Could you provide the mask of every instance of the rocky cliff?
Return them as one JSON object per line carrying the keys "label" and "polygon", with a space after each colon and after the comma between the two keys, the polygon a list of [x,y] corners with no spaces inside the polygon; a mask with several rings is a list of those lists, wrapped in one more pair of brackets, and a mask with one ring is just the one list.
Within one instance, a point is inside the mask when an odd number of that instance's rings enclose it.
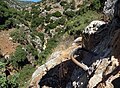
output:
{"label": "rocky cliff", "polygon": [[[111,20],[107,22],[99,21],[94,21],[89,24],[85,29],[82,34],[82,40],[80,39],[74,42],[73,46],[69,49],[63,52],[63,51],[58,54],[52,59],[45,64],[39,67],[33,74],[30,86],[32,88],[40,87],[41,88],[51,88],[49,87],[56,88],[105,88],[120,88],[120,82],[119,84],[120,78],[120,24],[120,1],[118,0],[108,0],[105,2],[104,11],[103,11],[110,19]],[[88,68],[89,69],[84,69],[84,68]],[[67,52],[66,56],[65,52]]]}

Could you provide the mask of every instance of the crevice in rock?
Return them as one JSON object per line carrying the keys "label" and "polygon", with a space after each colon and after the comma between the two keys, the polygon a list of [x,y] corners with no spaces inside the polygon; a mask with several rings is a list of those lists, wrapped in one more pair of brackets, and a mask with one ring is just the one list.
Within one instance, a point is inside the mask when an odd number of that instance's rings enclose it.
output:
{"label": "crevice in rock", "polygon": [[118,78],[112,81],[112,83],[114,86],[114,88],[120,88],[120,77],[118,77]]}
{"label": "crevice in rock", "polygon": [[71,80],[70,78],[74,69],[74,68],[76,65],[70,60],[68,61],[62,62],[62,63],[58,65],[51,69],[52,70],[47,71],[47,74],[44,76],[42,78],[39,83],[40,87],[41,88],[44,86],[46,86],[54,88],[65,88],[67,83]]}

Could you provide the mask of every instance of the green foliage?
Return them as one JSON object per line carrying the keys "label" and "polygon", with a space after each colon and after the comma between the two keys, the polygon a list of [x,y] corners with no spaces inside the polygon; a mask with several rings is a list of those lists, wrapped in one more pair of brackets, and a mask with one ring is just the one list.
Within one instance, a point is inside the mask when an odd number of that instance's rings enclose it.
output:
{"label": "green foliage", "polygon": [[6,84],[7,80],[4,72],[5,70],[5,63],[0,62],[0,86],[3,87],[3,88],[9,86]]}
{"label": "green foliage", "polygon": [[14,42],[17,42],[23,44],[26,42],[26,36],[25,32],[21,29],[15,29],[14,31],[10,33],[10,35],[13,39]]}
{"label": "green foliage", "polygon": [[31,14],[33,14],[33,18],[38,16],[40,12],[38,9],[39,9],[39,6],[35,6],[33,5],[32,7]]}
{"label": "green foliage", "polygon": [[93,3],[93,9],[98,10],[100,10],[101,6],[101,4],[100,0],[93,0],[92,5]]}
{"label": "green foliage", "polygon": [[12,75],[8,78],[8,82],[9,88],[18,88],[19,86],[19,82],[17,81],[19,78],[19,74],[17,73],[13,75]]}
{"label": "green foliage", "polygon": [[0,88],[18,88],[18,82],[16,81],[18,77],[17,75],[14,75],[9,78],[7,78],[5,73],[4,73],[6,69],[5,68],[6,63],[4,63],[0,62]]}
{"label": "green foliage", "polygon": [[42,41],[44,41],[44,34],[40,32],[38,33],[37,34]]}
{"label": "green foliage", "polygon": [[36,17],[32,19],[31,25],[32,29],[33,27],[37,27],[42,24],[44,23],[44,19],[46,18],[43,17]]}
{"label": "green foliage", "polygon": [[49,24],[45,27],[46,31],[48,31],[57,27],[58,25],[58,23],[54,22]]}
{"label": "green foliage", "polygon": [[70,4],[67,3],[67,1],[61,1],[60,3],[61,7],[62,5],[64,9],[67,10],[69,7],[70,9]]}
{"label": "green foliage", "polygon": [[10,62],[11,62],[14,67],[20,68],[24,66],[24,65],[28,63],[27,59],[26,58],[27,53],[22,49],[22,46],[18,46],[16,49],[16,51],[12,54]]}
{"label": "green foliage", "polygon": [[23,14],[19,11],[18,11],[15,9],[11,8],[2,0],[0,2],[0,29],[8,29],[9,28],[16,27],[17,23],[14,21],[16,20],[20,20],[20,21],[18,22],[25,24],[25,25],[28,24],[24,22],[26,21],[23,19],[25,21],[21,21],[20,19],[17,19],[17,17],[21,18],[22,20],[23,17],[22,16]]}
{"label": "green foliage", "polygon": [[35,70],[36,69],[29,64],[28,64],[22,68],[20,72],[19,70],[19,79],[17,79],[17,81],[19,84],[19,88],[27,88],[28,84],[29,86],[28,82],[30,79],[32,75],[32,74]]}
{"label": "green foliage", "polygon": [[61,17],[63,15],[58,11],[57,11],[51,15],[53,15],[53,16],[57,17]]}
{"label": "green foliage", "polygon": [[45,18],[45,22],[48,23],[52,20],[50,19],[52,16],[52,14],[48,14]]}
{"label": "green foliage", "polygon": [[38,54],[37,49],[35,49],[32,45],[28,44],[26,47],[27,50],[30,54],[31,52],[33,56],[39,55]]}
{"label": "green foliage", "polygon": [[83,14],[80,15],[75,17],[75,18],[70,19],[66,24],[66,29],[65,30],[69,33],[67,34],[71,34],[75,35],[77,30],[78,32],[79,30],[82,31],[91,21],[96,20],[100,18],[101,14],[96,12],[96,11],[89,10]]}
{"label": "green foliage", "polygon": [[32,17],[31,13],[27,12],[26,11],[24,18],[25,20],[30,21],[31,21]]}
{"label": "green foliage", "polygon": [[63,17],[59,19],[58,20],[58,24],[63,25],[65,24],[66,20],[66,19],[67,18]]}
{"label": "green foliage", "polygon": [[67,3],[67,1],[61,1],[60,4],[61,6],[65,6]]}
{"label": "green foliage", "polygon": [[69,18],[71,18],[75,16],[76,15],[74,11],[65,11],[64,14]]}
{"label": "green foliage", "polygon": [[62,17],[55,21],[56,24],[60,25],[64,25],[66,21],[66,18],[64,17]]}
{"label": "green foliage", "polygon": [[52,38],[49,40],[48,41],[46,48],[42,53],[40,53],[38,61],[38,63],[42,65],[43,64],[44,64],[47,58],[53,51],[52,49],[53,49],[57,46],[58,42],[57,37],[53,37],[55,38]]}

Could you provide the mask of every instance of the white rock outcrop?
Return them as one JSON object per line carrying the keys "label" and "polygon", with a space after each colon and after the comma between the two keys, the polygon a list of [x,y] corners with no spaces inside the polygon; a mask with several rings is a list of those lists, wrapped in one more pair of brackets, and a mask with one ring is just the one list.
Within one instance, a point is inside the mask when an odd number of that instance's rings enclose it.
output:
{"label": "white rock outcrop", "polygon": [[104,21],[94,20],[96,21],[93,21],[87,26],[83,32],[83,33],[88,34],[86,33],[90,34],[93,34],[98,30],[100,26],[106,24]]}

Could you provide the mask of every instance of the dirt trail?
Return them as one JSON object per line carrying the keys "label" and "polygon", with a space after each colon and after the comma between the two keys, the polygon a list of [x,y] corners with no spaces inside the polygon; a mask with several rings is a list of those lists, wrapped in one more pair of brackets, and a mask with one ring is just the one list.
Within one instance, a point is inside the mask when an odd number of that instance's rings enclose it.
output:
{"label": "dirt trail", "polygon": [[11,32],[15,29],[11,29],[9,30],[5,30],[0,32],[0,50],[1,54],[5,55],[5,54],[9,55],[14,52],[16,48],[18,45],[17,43],[13,43],[10,39],[10,32]]}

